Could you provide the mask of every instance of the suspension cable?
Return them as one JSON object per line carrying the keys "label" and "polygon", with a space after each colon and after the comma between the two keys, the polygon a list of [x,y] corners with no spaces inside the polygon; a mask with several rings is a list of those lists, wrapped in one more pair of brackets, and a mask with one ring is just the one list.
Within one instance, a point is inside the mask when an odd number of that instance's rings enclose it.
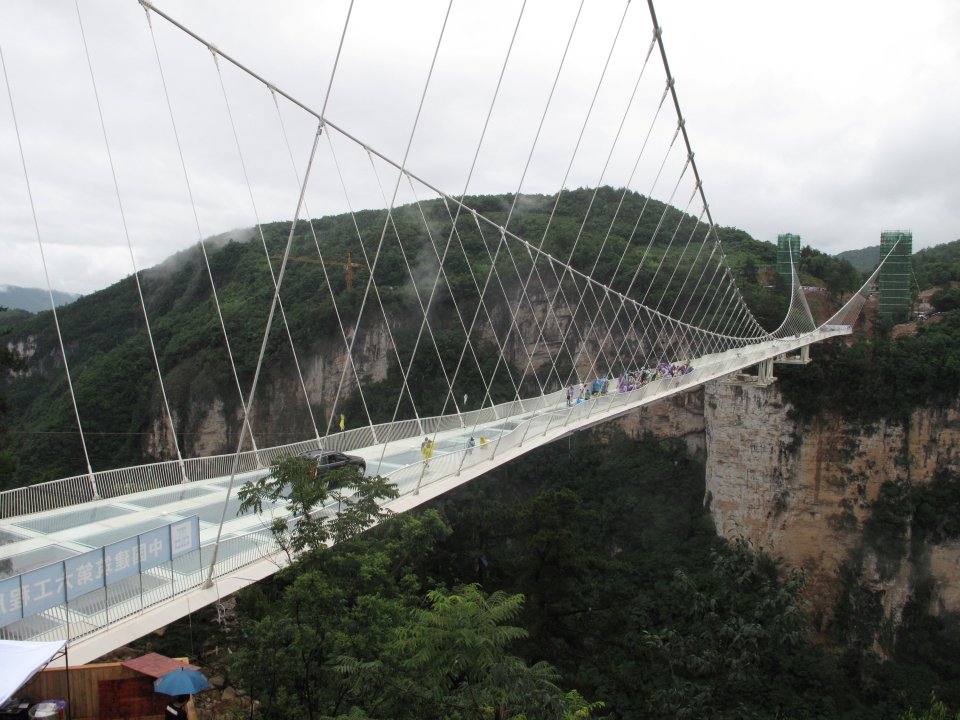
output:
{"label": "suspension cable", "polygon": [[[655,29],[665,73],[670,81],[670,90],[678,120],[681,126],[683,137],[701,199],[706,211],[708,222],[714,233],[716,233],[716,227],[707,203],[700,176],[695,160],[694,155],[685,124],[674,82],[670,71],[661,29],[657,20],[656,14],[652,0],[647,0],[652,23]],[[741,303],[745,303],[738,289],[737,293]],[[754,323],[759,327],[754,318]],[[723,251],[721,246],[721,256]],[[753,317],[752,312],[749,317]]]}

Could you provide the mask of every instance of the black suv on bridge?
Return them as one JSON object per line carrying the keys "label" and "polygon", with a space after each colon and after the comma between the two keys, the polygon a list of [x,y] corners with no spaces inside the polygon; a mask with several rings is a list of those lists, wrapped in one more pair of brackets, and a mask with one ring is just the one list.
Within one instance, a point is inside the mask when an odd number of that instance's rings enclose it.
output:
{"label": "black suv on bridge", "polygon": [[351,465],[359,467],[361,474],[365,474],[366,470],[366,461],[361,457],[333,451],[311,450],[299,454],[302,457],[311,460],[315,463],[314,475],[323,473]]}

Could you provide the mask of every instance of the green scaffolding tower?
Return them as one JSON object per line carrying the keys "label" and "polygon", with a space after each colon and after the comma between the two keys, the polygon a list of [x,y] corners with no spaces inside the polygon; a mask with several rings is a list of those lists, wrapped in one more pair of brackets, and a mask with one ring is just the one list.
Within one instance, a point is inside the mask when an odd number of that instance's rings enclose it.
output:
{"label": "green scaffolding tower", "polygon": [[791,286],[792,282],[791,259],[790,255],[793,254],[793,263],[799,265],[800,260],[801,242],[800,236],[794,234],[786,233],[778,235],[778,244],[776,266],[777,273],[785,280],[787,287]]}
{"label": "green scaffolding tower", "polygon": [[879,295],[878,316],[891,317],[898,320],[907,320],[910,303],[910,282],[912,266],[912,233],[908,231],[890,231],[881,233],[881,259],[889,256],[879,272]]}

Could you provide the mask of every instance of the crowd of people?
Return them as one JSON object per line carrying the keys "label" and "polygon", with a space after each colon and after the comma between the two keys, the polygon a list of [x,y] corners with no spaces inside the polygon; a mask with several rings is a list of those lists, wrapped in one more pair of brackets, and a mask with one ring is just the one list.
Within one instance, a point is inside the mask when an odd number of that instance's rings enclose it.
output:
{"label": "crowd of people", "polygon": [[693,367],[685,363],[672,364],[668,363],[661,363],[655,366],[625,373],[619,378],[618,386],[619,392],[626,392],[637,389],[657,380],[669,377],[679,377],[692,372]]}
{"label": "crowd of people", "polygon": [[596,395],[604,395],[615,392],[628,392],[637,389],[657,380],[668,377],[679,377],[692,372],[693,368],[687,363],[668,363],[662,362],[655,366],[642,368],[638,370],[627,371],[618,377],[601,376],[588,383],[570,384],[567,389],[567,405],[571,406],[587,400]]}

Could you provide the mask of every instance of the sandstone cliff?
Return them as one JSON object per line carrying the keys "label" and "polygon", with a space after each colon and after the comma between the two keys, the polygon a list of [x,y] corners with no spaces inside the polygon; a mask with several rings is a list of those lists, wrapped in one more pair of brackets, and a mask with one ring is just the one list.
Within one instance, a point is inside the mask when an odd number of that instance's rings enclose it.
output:
{"label": "sandstone cliff", "polygon": [[851,574],[881,604],[883,620],[896,622],[918,583],[934,581],[929,611],[960,612],[960,542],[928,543],[891,562],[865,541],[864,530],[871,521],[871,511],[885,487],[913,487],[925,485],[944,472],[956,473],[960,465],[960,406],[915,409],[908,423],[879,422],[866,428],[849,425],[835,417],[821,417],[802,426],[792,420],[776,383],[767,386],[726,380],[707,385],[704,402],[707,456],[706,497],[719,534],[728,538],[741,537],[806,574],[808,595],[824,629],[829,625],[838,594],[849,589]]}

